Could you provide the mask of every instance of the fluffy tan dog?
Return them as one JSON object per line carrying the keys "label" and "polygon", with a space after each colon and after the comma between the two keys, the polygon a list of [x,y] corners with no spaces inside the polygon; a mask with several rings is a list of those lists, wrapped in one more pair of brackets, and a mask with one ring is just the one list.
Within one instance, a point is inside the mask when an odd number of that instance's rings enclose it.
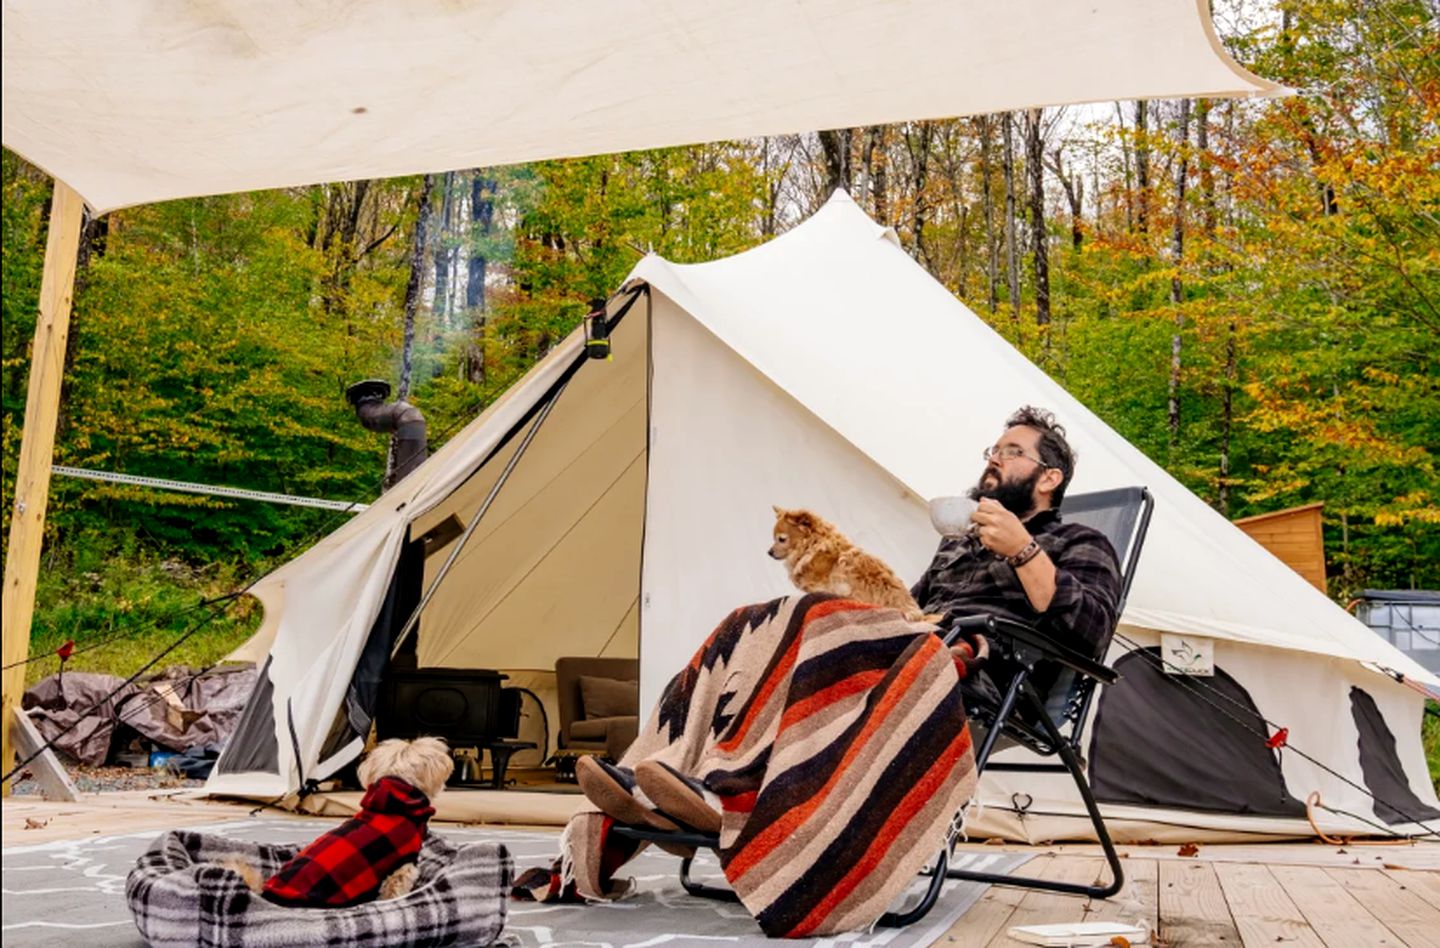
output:
{"label": "fluffy tan dog", "polygon": [[358,777],[366,789],[358,814],[310,843],[272,877],[264,880],[259,866],[231,860],[223,864],[240,874],[250,888],[274,903],[305,907],[346,907],[376,898],[392,900],[411,891],[418,876],[417,858],[433,808],[430,804],[452,774],[454,763],[446,743],[439,738],[424,737],[409,741],[394,739],[383,741],[372,750],[358,768]]}
{"label": "fluffy tan dog", "polygon": [[790,578],[804,592],[826,592],[900,610],[908,621],[922,621],[927,619],[904,584],[884,562],[860,549],[829,522],[808,510],[790,510],[774,507],[776,518],[769,556],[785,562]]}

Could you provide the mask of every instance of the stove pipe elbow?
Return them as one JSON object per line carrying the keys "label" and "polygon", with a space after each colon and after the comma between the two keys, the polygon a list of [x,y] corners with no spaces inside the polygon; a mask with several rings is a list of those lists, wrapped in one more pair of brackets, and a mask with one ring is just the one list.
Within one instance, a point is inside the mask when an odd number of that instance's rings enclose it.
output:
{"label": "stove pipe elbow", "polygon": [[418,408],[403,400],[388,403],[384,401],[391,391],[389,384],[381,380],[368,380],[352,384],[346,391],[347,400],[352,404],[362,425],[369,430],[394,435],[395,461],[392,483],[400,480],[426,459],[428,451],[426,421]]}

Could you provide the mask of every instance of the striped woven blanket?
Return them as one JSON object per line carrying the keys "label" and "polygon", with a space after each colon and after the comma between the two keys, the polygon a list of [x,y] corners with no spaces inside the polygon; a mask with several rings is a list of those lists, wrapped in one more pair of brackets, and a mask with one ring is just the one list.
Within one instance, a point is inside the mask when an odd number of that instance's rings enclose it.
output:
{"label": "striped woven blanket", "polygon": [[[721,623],[664,692],[661,702],[620,764],[632,768],[643,760],[657,760],[702,782],[722,803],[719,856],[725,876],[768,936],[805,937],[869,928],[940,847],[953,815],[969,800],[975,785],[974,760],[958,682],[965,671],[927,624],[906,622],[898,612],[817,593],[737,609]],[[613,821],[600,812],[579,813],[567,828],[561,870],[548,895],[563,896],[562,878],[587,899],[616,898],[629,888],[614,875],[637,846],[609,833]]]}

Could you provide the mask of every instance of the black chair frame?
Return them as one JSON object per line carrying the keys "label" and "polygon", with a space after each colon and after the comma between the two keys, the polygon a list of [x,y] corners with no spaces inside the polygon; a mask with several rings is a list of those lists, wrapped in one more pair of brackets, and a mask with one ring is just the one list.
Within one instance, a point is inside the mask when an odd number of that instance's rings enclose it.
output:
{"label": "black chair frame", "polygon": [[[958,823],[952,827],[932,866],[922,872],[930,880],[918,903],[906,911],[888,912],[877,921],[881,927],[903,927],[921,919],[934,906],[947,879],[967,880],[1101,898],[1116,895],[1124,884],[1123,868],[1085,776],[1081,742],[1096,683],[1113,684],[1120,677],[1108,666],[1063,644],[1033,626],[1000,617],[985,615],[959,618],[942,637],[951,646],[963,635],[984,634],[993,648],[1019,667],[996,709],[972,712],[972,719],[987,727],[976,755],[977,778],[987,771],[1069,773],[1074,780],[1104,853],[1112,878],[1107,885],[1089,885],[948,867],[951,853],[959,834]],[[1085,512],[1133,505],[1138,509],[1128,536],[1110,538],[1120,542],[1122,590],[1115,614],[1123,611],[1155,502],[1146,488],[1125,488],[1076,496],[1065,506],[1065,514],[1083,524]],[[719,851],[719,835],[688,831],[665,831],[616,824],[613,833],[636,840]],[[735,892],[691,879],[693,855],[682,859],[679,878],[685,891],[694,896],[738,903]],[[1002,734],[1043,757],[1059,757],[1058,762],[990,761]],[[1050,691],[1063,699],[1061,705],[1049,707],[1030,680],[1042,661],[1063,670]],[[1104,655],[1114,628],[1107,630],[1097,651]]]}
{"label": "black chair frame", "polygon": [[[976,755],[977,777],[987,771],[1068,773],[1076,785],[1110,870],[1110,883],[1090,885],[955,868],[949,869],[947,877],[1107,899],[1120,891],[1124,881],[1122,865],[1085,775],[1081,743],[1096,684],[1113,684],[1119,677],[1113,669],[1057,641],[1032,626],[995,616],[974,616],[958,620],[944,638],[950,645],[963,634],[982,633],[1006,658],[1020,666],[995,710],[973,709],[971,718],[987,728]],[[1128,488],[1078,496],[1064,509],[1072,521],[1083,522],[1085,511],[1117,506],[1127,499],[1139,506],[1128,536],[1111,538],[1121,559],[1122,588],[1116,611],[1117,618],[1123,610],[1144,543],[1154,505],[1153,495],[1145,488]],[[1063,694],[1062,705],[1048,707],[1030,680],[1041,661],[1063,669],[1051,692]],[[1002,734],[1043,757],[1059,757],[1058,762],[990,761]],[[1104,636],[1096,651],[1103,655],[1113,634],[1113,627]],[[1024,711],[1028,720],[1015,715]],[[1068,725],[1070,734],[1061,734]]]}

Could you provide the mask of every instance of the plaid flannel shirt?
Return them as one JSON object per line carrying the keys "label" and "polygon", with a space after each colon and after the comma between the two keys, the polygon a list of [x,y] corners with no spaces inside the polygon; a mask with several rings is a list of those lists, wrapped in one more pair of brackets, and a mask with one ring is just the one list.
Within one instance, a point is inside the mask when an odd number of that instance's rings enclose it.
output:
{"label": "plaid flannel shirt", "polygon": [[286,906],[334,908],[352,906],[375,898],[384,879],[403,864],[417,860],[425,836],[426,824],[435,811],[425,794],[405,781],[386,776],[375,783],[362,798],[360,813],[309,844],[265,883],[264,897],[272,902]]}
{"label": "plaid flannel shirt", "polygon": [[1034,515],[1024,524],[1056,567],[1055,594],[1043,614],[1033,607],[1014,568],[971,537],[943,539],[933,560],[911,592],[926,613],[945,615],[946,623],[964,615],[991,614],[1031,624],[1082,653],[1093,655],[1114,624],[1121,585],[1118,559],[1110,542],[1099,532],[1083,525],[1063,523],[1058,511],[1046,510]]}

